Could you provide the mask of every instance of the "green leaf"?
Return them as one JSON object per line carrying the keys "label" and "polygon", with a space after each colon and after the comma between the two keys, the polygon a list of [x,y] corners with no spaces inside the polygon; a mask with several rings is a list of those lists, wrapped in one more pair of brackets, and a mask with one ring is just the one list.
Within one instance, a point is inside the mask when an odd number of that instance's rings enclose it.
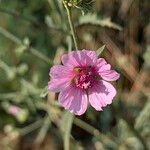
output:
{"label": "green leaf", "polygon": [[48,86],[45,86],[45,87],[41,93],[40,96],[41,98],[45,98],[47,96],[48,92]]}
{"label": "green leaf", "polygon": [[45,18],[45,23],[46,23],[48,27],[52,28],[56,28],[57,27],[50,16],[48,15],[46,15]]}
{"label": "green leaf", "polygon": [[96,51],[98,57],[99,56],[100,56],[104,49],[105,49],[105,45],[104,45],[101,47]]}
{"label": "green leaf", "polygon": [[123,28],[119,25],[113,22],[112,22],[110,18],[106,18],[102,19],[98,18],[99,17],[95,14],[90,14],[90,13],[84,16],[82,16],[79,18],[79,22],[78,26],[81,25],[89,24],[92,25],[106,27],[115,29],[121,31],[122,29]]}
{"label": "green leaf", "polygon": [[69,150],[70,148],[70,144],[69,146],[70,141],[70,137],[73,121],[74,115],[69,112],[64,112],[62,119],[62,130],[63,134],[64,138],[63,136],[64,142],[64,150]]}

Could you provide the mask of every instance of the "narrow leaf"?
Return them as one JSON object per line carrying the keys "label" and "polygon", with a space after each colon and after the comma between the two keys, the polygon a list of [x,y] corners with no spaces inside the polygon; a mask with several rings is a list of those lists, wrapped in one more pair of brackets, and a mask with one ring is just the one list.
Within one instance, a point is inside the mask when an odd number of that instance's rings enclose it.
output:
{"label": "narrow leaf", "polygon": [[105,45],[104,45],[101,47],[96,51],[98,57],[99,56],[100,56],[104,49],[105,49]]}
{"label": "narrow leaf", "polygon": [[48,92],[48,86],[45,86],[45,87],[41,93],[40,96],[41,98],[45,98],[47,96]]}
{"label": "narrow leaf", "polygon": [[123,28],[119,25],[113,22],[112,22],[110,18],[106,18],[102,19],[100,18],[95,14],[90,14],[89,12],[89,14],[82,16],[79,18],[79,22],[77,26],[89,24],[90,25],[98,26],[111,28],[121,31],[122,29]]}

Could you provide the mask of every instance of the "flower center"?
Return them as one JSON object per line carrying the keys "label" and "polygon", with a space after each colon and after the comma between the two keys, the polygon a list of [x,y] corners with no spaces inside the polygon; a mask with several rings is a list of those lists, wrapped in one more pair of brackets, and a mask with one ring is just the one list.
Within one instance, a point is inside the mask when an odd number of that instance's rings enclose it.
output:
{"label": "flower center", "polygon": [[99,79],[99,75],[98,75],[96,70],[95,67],[89,66],[85,67],[76,67],[74,68],[75,76],[73,80],[77,88],[78,87],[83,89],[87,89],[93,86],[97,79]]}

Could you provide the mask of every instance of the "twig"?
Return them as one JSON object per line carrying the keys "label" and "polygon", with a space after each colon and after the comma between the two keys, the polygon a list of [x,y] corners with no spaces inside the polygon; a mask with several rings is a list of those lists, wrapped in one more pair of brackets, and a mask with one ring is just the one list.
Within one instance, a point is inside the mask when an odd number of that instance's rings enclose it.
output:
{"label": "twig", "polygon": [[50,118],[47,116],[44,121],[43,126],[42,126],[40,131],[35,141],[36,144],[41,144],[43,141],[46,135],[49,128],[51,121],[50,123]]}
{"label": "twig", "polygon": [[21,129],[18,129],[19,132],[21,136],[23,136],[39,128],[43,123],[43,119],[39,119],[41,120],[38,120],[35,122]]}
{"label": "twig", "polygon": [[19,93],[20,95],[20,92],[13,92],[11,93],[0,93],[0,101],[3,100],[3,101],[7,99],[11,99],[15,98]]}

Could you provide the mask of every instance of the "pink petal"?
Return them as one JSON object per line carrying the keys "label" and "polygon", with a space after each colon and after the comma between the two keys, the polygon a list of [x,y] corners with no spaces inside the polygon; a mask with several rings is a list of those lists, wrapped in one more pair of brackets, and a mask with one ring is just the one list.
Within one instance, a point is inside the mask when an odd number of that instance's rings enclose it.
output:
{"label": "pink petal", "polygon": [[97,69],[99,74],[104,80],[109,81],[114,81],[118,79],[119,79],[120,75],[116,72],[117,71],[111,70],[111,65],[106,63],[105,59],[101,58],[100,57],[97,61]]}
{"label": "pink petal", "polygon": [[9,107],[8,110],[9,113],[15,116],[19,113],[21,109],[17,106],[13,105]]}
{"label": "pink petal", "polygon": [[104,80],[109,81],[114,81],[118,79],[119,79],[120,75],[119,73],[118,73],[114,70],[106,70],[104,71],[99,73],[99,74]]}
{"label": "pink petal", "polygon": [[71,70],[68,70],[70,69],[66,67],[61,65],[57,65],[53,66],[50,70],[50,73],[49,74],[52,78],[50,82],[48,83],[48,87],[49,91],[58,92],[62,90],[69,84],[70,84],[71,81],[73,77],[73,74]]}
{"label": "pink petal", "polygon": [[68,78],[73,76],[73,72],[67,67],[62,65],[56,65],[52,67],[51,68],[49,74],[51,77],[56,78],[63,78],[66,77],[64,78],[68,77]]}
{"label": "pink petal", "polygon": [[61,78],[63,79],[59,78],[61,79],[58,78],[56,79],[50,79],[52,80],[48,82],[48,90],[54,92],[59,92],[65,88],[69,85],[71,81],[70,82],[70,78]]}
{"label": "pink petal", "polygon": [[114,87],[109,83],[105,81],[101,80],[100,80],[98,84],[94,85],[93,87],[89,89],[89,101],[92,107],[93,107],[98,111],[102,110],[102,107],[104,107],[109,104],[111,104],[113,99],[116,94],[116,91]]}
{"label": "pink petal", "polygon": [[59,98],[58,99],[60,103],[64,108],[69,110],[71,112],[77,115],[82,115],[86,111],[88,103],[87,96],[86,92],[82,90],[72,86],[71,84],[70,86],[69,86],[62,91],[61,92],[59,95]]}
{"label": "pink petal", "polygon": [[96,53],[93,51],[84,50],[80,51],[79,50],[77,51],[73,51],[68,54],[64,54],[62,57],[62,62],[64,66],[67,66],[73,68],[79,66],[91,65],[95,64],[96,60]]}
{"label": "pink petal", "polygon": [[97,60],[97,64],[98,72],[101,72],[105,70],[110,70],[111,69],[111,65],[109,63],[108,65],[104,58],[100,58]]}
{"label": "pink petal", "polygon": [[96,63],[97,59],[97,56],[95,51],[87,50],[82,50],[82,52],[86,54],[90,59],[89,61],[91,62],[89,62],[87,61],[88,64],[93,63],[91,65]]}
{"label": "pink petal", "polygon": [[104,58],[101,58],[97,59],[97,65],[99,68],[104,65],[107,64],[107,63]]}

